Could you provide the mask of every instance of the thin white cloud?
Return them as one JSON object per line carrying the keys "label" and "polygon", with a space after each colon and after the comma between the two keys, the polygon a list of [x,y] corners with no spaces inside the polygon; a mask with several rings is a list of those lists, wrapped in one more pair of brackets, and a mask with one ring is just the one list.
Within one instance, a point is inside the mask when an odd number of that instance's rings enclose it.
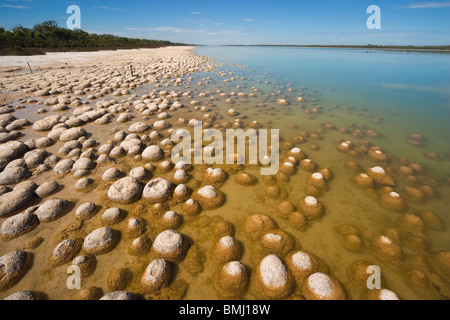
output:
{"label": "thin white cloud", "polygon": [[194,15],[198,15],[202,13],[200,12],[190,12],[190,14]]}
{"label": "thin white cloud", "polygon": [[435,8],[450,7],[450,2],[448,1],[446,2],[431,2],[415,3],[405,6],[405,8],[415,9],[420,8]]}
{"label": "thin white cloud", "polygon": [[125,28],[125,30],[134,31],[158,32],[161,33],[178,33],[176,34],[184,33],[186,34],[203,33],[207,31],[204,29],[191,29],[175,27],[151,27],[147,28]]}
{"label": "thin white cloud", "polygon": [[97,9],[101,9],[113,11],[117,11],[120,9],[114,8],[113,8],[105,6],[94,6],[91,8]]}
{"label": "thin white cloud", "polygon": [[28,7],[20,5],[11,5],[1,4],[0,7],[7,8],[22,9],[28,9]]}
{"label": "thin white cloud", "polygon": [[242,21],[249,22],[254,22],[255,20],[256,19],[248,18],[244,18],[246,19],[242,19]]}

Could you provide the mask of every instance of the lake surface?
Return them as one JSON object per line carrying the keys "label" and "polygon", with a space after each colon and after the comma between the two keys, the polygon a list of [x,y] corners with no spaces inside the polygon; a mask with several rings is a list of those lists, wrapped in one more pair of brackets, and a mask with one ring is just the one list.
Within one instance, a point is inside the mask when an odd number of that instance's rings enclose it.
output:
{"label": "lake surface", "polygon": [[[384,135],[387,139],[385,148],[396,151],[398,156],[408,156],[413,161],[423,161],[429,164],[430,170],[440,175],[450,175],[450,163],[431,163],[423,154],[430,151],[448,156],[450,152],[450,145],[448,141],[450,130],[448,123],[450,119],[450,55],[433,53],[350,49],[271,47],[197,47],[198,54],[210,56],[222,62],[227,61],[249,66],[253,78],[262,77],[265,72],[268,79],[299,87],[306,87],[317,94],[317,103],[326,106],[335,105],[362,108],[375,117],[381,117],[387,113],[392,113],[394,117],[386,119],[387,126],[383,127]],[[417,151],[405,143],[406,135],[417,132],[427,139],[426,147]]]}

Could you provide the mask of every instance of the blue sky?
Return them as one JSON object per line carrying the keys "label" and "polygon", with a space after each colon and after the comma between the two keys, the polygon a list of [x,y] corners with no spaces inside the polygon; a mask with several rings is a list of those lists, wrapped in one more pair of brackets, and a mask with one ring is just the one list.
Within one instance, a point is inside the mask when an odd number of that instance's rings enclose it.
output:
{"label": "blue sky", "polygon": [[[431,1],[421,0],[298,0],[189,0],[127,0],[56,1],[40,0],[0,0],[0,26],[8,29],[18,24],[29,27],[46,20],[54,20],[61,26],[66,28],[66,21],[69,16],[66,12],[67,6],[75,4],[81,8],[81,28],[87,32],[108,33],[122,36],[154,39],[197,44],[364,44],[419,45],[450,45],[450,1],[435,0]],[[381,30],[369,30],[365,24],[370,15],[366,13],[368,5],[378,5],[381,10]]]}

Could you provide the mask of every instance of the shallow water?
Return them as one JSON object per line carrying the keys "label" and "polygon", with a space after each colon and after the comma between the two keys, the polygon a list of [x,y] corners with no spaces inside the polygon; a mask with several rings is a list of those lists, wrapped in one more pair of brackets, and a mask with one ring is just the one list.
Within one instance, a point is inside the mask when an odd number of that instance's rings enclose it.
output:
{"label": "shallow water", "polygon": [[[226,204],[215,210],[203,210],[198,217],[185,221],[179,231],[206,256],[201,273],[191,274],[185,260],[177,266],[176,281],[185,281],[187,288],[184,299],[222,299],[214,286],[215,275],[219,268],[210,252],[216,241],[211,231],[215,222],[225,219],[234,225],[236,238],[243,247],[242,261],[252,273],[266,253],[259,242],[249,238],[241,225],[250,213],[263,213],[275,220],[279,228],[295,238],[295,247],[312,252],[325,262],[331,274],[343,285],[349,299],[359,299],[361,292],[351,285],[345,270],[354,260],[366,260],[380,266],[385,281],[382,286],[395,292],[402,299],[429,299],[421,291],[409,286],[408,280],[401,271],[380,259],[371,250],[371,241],[389,227],[399,229],[403,238],[411,234],[401,229],[398,223],[399,214],[383,208],[374,195],[363,191],[352,182],[356,174],[344,165],[349,161],[356,161],[364,169],[380,164],[365,157],[356,158],[336,150],[336,139],[350,140],[356,144],[365,139],[392,156],[393,162],[381,166],[395,170],[400,165],[402,156],[411,162],[419,162],[424,166],[429,177],[437,179],[433,187],[440,196],[420,205],[408,202],[410,213],[426,210],[435,212],[448,226],[444,231],[427,230],[420,236],[429,243],[425,252],[402,243],[401,247],[406,255],[417,255],[426,258],[431,251],[450,250],[449,186],[443,181],[450,175],[448,122],[450,114],[449,85],[450,55],[355,50],[279,48],[198,47],[196,53],[213,57],[216,61],[225,63],[212,72],[192,74],[193,79],[185,90],[192,90],[194,99],[223,117],[218,122],[235,120],[226,111],[231,108],[246,116],[244,124],[257,120],[267,128],[280,129],[282,158],[289,149],[282,144],[306,131],[310,136],[305,142],[297,144],[320,168],[329,167],[333,173],[329,190],[319,197],[327,210],[322,220],[311,221],[305,231],[297,231],[278,215],[278,204],[286,199],[295,205],[305,194],[305,182],[308,172],[300,169],[285,182],[277,182],[283,196],[275,200],[265,196],[266,184],[262,182],[258,167],[248,167],[244,170],[260,178],[256,186],[248,187],[237,184],[231,171],[229,179],[219,188],[226,196]],[[77,230],[61,233],[63,229],[74,221],[73,211],[51,224],[41,224],[31,232],[9,242],[1,242],[1,254],[23,247],[37,236],[44,237],[44,241],[34,252],[34,266],[16,286],[0,294],[0,299],[20,290],[43,291],[50,299],[73,299],[78,292],[67,290],[65,270],[67,265],[55,268],[47,266],[46,259],[59,241],[66,237],[83,237],[102,225],[100,218],[104,209],[117,205],[107,200],[106,193],[111,183],[101,182],[101,176],[109,166],[98,166],[90,177],[95,181],[95,188],[85,192],[73,191],[71,187],[76,180],[69,175],[56,180],[65,188],[54,196],[81,204],[89,200],[102,206],[100,212]],[[108,292],[106,280],[112,268],[127,267],[134,273],[128,291],[140,293],[140,277],[151,258],[149,254],[138,258],[128,255],[128,247],[132,240],[123,236],[118,245],[111,253],[97,257],[97,266],[94,274],[82,282],[82,287],[97,286]],[[149,213],[150,206],[141,200],[133,204],[120,207],[128,211],[127,219],[112,228],[123,232],[128,217],[139,216],[148,220],[146,234],[153,241],[161,228],[159,220]],[[147,118],[134,111],[135,118],[129,123],[104,126],[89,124],[84,127],[101,144],[112,138],[111,129],[126,130],[132,122],[141,121],[154,122],[154,117]],[[345,249],[335,228],[345,224],[357,227],[363,241],[363,250],[357,254]],[[173,123],[180,117],[200,120],[205,113],[189,107],[169,113],[173,128],[183,127]],[[337,128],[346,127],[351,131],[360,128],[377,132],[379,137],[358,137],[335,130],[322,130],[327,121]],[[145,163],[129,156],[117,160],[116,167],[125,172]],[[423,148],[408,145],[407,134],[419,133],[427,139]],[[15,112],[16,118],[27,117],[32,121],[38,119],[33,105]],[[218,88],[227,93],[246,92],[246,98],[232,96],[233,104],[226,104],[224,98],[215,93]],[[37,184],[55,178],[51,171],[34,178]],[[205,167],[196,165],[190,174],[200,181]],[[135,90],[138,97],[155,89],[154,85],[146,85]],[[423,155],[430,150],[441,156],[442,160],[431,160]],[[255,299],[252,280],[245,299]],[[28,128],[22,141],[39,135]],[[315,106],[321,106],[321,113],[304,113]],[[152,175],[169,178],[173,172],[165,174],[155,171]],[[290,103],[281,107],[276,102],[281,97]],[[46,149],[55,154],[61,143]],[[225,77],[218,75],[220,70],[234,73]],[[397,176],[399,191],[406,183]],[[310,137],[312,133],[319,133],[320,141]],[[206,97],[198,97],[199,92],[209,92]],[[204,82],[207,77],[210,83],[197,86],[198,82]],[[189,98],[180,98],[187,106]],[[318,150],[311,149],[311,144],[317,145]],[[304,98],[303,102],[296,101],[299,96]],[[171,210],[178,211],[174,205]]]}

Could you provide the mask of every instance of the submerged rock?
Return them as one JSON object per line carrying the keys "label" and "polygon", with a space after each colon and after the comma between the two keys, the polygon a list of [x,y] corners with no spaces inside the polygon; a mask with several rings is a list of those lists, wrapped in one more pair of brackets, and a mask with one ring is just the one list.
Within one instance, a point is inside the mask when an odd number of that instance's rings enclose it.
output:
{"label": "submerged rock", "polygon": [[11,217],[4,221],[1,227],[1,235],[2,239],[6,241],[11,240],[30,231],[36,227],[39,223],[39,222],[36,216],[30,212],[23,212],[25,213],[18,214]]}
{"label": "submerged rock", "polygon": [[114,201],[128,203],[138,199],[141,194],[142,188],[140,184],[136,179],[129,177],[125,177],[114,183],[110,188],[108,192],[108,198]]}
{"label": "submerged rock", "polygon": [[3,194],[0,198],[0,218],[6,217],[15,213],[24,208],[33,198],[33,193],[31,190],[19,189],[14,189],[13,191]]}
{"label": "submerged rock", "polygon": [[57,115],[53,115],[45,118],[34,123],[32,128],[36,131],[49,131],[57,124],[58,124],[61,118],[61,117]]}
{"label": "submerged rock", "polygon": [[157,161],[163,159],[164,155],[164,153],[162,149],[155,145],[154,145],[147,147],[142,153],[142,157],[144,160],[153,161]]}
{"label": "submerged rock", "polygon": [[0,291],[6,290],[15,284],[19,280],[23,277],[27,270],[28,264],[27,262],[28,258],[28,254],[23,251],[17,250],[4,255],[0,259]]}
{"label": "submerged rock", "polygon": [[5,298],[4,300],[24,301],[30,301],[37,300],[35,295],[33,292],[29,291],[19,291]]}
{"label": "submerged rock", "polygon": [[71,260],[77,255],[81,248],[82,240],[80,239],[66,239],[59,243],[53,251],[49,259],[49,263],[53,266],[58,266],[68,262]]}
{"label": "submerged rock", "polygon": [[144,188],[143,193],[143,197],[152,203],[163,202],[169,199],[171,196],[173,188],[173,184],[169,181],[165,179],[161,178],[157,178],[150,181]]}
{"label": "submerged rock", "polygon": [[38,218],[41,223],[50,222],[56,220],[62,215],[69,204],[68,200],[57,199],[53,199],[47,201],[43,204],[36,210],[36,214]]}
{"label": "submerged rock", "polygon": [[287,297],[291,293],[294,288],[294,283],[293,278],[284,264],[276,255],[268,255],[258,264],[256,273],[258,281],[259,294],[260,294],[269,299],[281,299]]}
{"label": "submerged rock", "polygon": [[171,272],[170,263],[163,259],[156,259],[149,264],[146,269],[141,279],[141,284],[144,289],[146,293],[152,293],[160,289],[165,286],[167,286],[170,280],[171,276]]}
{"label": "submerged rock", "polygon": [[31,174],[26,168],[22,167],[10,167],[12,168],[7,168],[2,172],[0,174],[0,185],[10,185],[15,184],[28,178]]}
{"label": "submerged rock", "polygon": [[83,204],[78,207],[75,213],[76,218],[83,220],[87,220],[91,218],[95,215],[97,211],[97,207],[94,203],[90,202],[88,202]]}
{"label": "submerged rock", "polygon": [[109,227],[104,227],[97,229],[90,233],[85,239],[83,245],[83,249],[88,253],[94,255],[100,255],[105,254],[111,251],[115,245],[116,239],[114,232],[114,230]]}
{"label": "submerged rock", "polygon": [[71,171],[73,166],[75,162],[73,160],[69,159],[65,159],[58,162],[58,163],[54,168],[55,173],[58,175],[62,175],[67,173]]}
{"label": "submerged rock", "polygon": [[76,140],[83,136],[86,136],[87,134],[86,130],[82,128],[76,127],[75,128],[71,128],[66,130],[60,135],[59,140],[63,141],[67,141]]}
{"label": "submerged rock", "polygon": [[102,297],[100,300],[135,300],[135,299],[134,295],[130,292],[124,291],[114,291],[116,292],[112,292]]}

